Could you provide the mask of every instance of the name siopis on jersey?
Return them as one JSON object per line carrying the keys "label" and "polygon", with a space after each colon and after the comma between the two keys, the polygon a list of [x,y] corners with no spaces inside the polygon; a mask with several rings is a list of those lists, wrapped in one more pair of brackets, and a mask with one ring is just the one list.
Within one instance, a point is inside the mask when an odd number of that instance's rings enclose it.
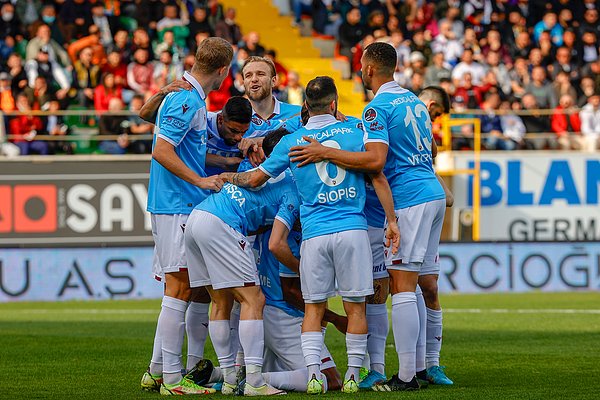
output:
{"label": "name siopis on jersey", "polygon": [[409,163],[414,166],[415,165],[425,163],[431,163],[432,161],[432,155],[428,153],[422,154],[418,153],[414,153],[409,157],[407,157]]}
{"label": "name siopis on jersey", "polygon": [[[338,128],[334,128],[327,130],[314,133],[307,134],[304,136],[320,141],[324,139],[332,137],[338,134],[345,134],[355,132],[350,128],[340,127]],[[306,144],[307,142],[303,139],[297,139],[297,145]]]}
{"label": "name siopis on jersey", "polygon": [[350,187],[346,188],[341,188],[319,193],[317,196],[318,202],[322,204],[325,203],[330,203],[339,201],[346,198],[353,199],[357,197],[357,191],[355,187]]}
{"label": "name siopis on jersey", "polygon": [[223,190],[229,195],[230,195],[231,199],[237,202],[240,207],[244,205],[246,200],[241,191],[240,191],[238,186],[231,184],[225,184],[222,189]]}

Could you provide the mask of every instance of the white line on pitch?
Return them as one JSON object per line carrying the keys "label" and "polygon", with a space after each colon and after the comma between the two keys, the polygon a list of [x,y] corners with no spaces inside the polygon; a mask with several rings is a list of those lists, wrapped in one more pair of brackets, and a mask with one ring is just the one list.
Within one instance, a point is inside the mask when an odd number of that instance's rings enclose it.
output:
{"label": "white line on pitch", "polygon": [[529,314],[600,314],[600,309],[491,309],[471,308],[467,309],[445,308],[442,310],[447,313],[467,313],[471,314],[486,313],[495,313],[499,314],[506,313]]}

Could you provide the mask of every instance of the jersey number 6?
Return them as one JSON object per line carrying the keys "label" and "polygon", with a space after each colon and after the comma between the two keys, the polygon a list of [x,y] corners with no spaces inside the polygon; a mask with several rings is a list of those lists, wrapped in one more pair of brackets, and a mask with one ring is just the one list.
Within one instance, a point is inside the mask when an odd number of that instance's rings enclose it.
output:
{"label": "jersey number 6", "polygon": [[[327,168],[329,161],[322,161],[315,164],[316,170],[318,175],[322,182],[328,186],[333,187],[340,185],[344,180],[346,176],[346,170],[336,165],[336,173],[334,177],[330,177]],[[327,140],[321,143],[324,146],[339,149],[342,147],[335,141],[331,140]]]}

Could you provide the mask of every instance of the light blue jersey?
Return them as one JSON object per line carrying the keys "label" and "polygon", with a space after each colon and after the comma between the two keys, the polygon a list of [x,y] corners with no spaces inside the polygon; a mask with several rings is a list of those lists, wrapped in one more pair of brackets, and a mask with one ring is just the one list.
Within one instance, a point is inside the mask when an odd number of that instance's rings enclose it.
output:
{"label": "light blue jersey", "polygon": [[[206,177],[205,171],[207,123],[205,97],[202,87],[187,71],[183,78],[192,84],[193,89],[169,93],[162,102],[158,110],[155,125],[154,145],[158,137],[173,145],[176,153],[183,162],[193,171],[201,177]],[[189,214],[193,208],[210,194],[210,190],[204,190],[181,179],[170,172],[153,158],[151,162],[147,210],[155,214]]]}
{"label": "light blue jersey", "polygon": [[[261,288],[265,296],[266,304],[280,309],[293,317],[302,317],[304,313],[289,304],[284,300],[280,277],[294,277],[299,276],[278,261],[272,253],[268,249],[268,243],[272,232],[270,231],[260,235],[260,246],[261,250],[260,261],[257,266],[261,284]],[[288,244],[294,255],[299,258],[300,244],[302,240],[302,236],[300,232],[293,230],[289,232],[288,240]]]}
{"label": "light blue jersey", "polygon": [[367,221],[369,227],[379,228],[383,228],[385,223],[385,212],[378,197],[374,188],[370,182],[366,182],[366,199],[365,206],[364,210]]}
{"label": "light blue jersey", "polygon": [[291,230],[299,214],[300,201],[293,178],[288,170],[274,178],[270,179],[261,187],[254,189],[241,188],[228,182],[222,187],[221,191],[210,196],[195,208],[208,212],[218,217],[224,222],[242,234],[246,235],[250,232],[256,231],[259,227],[272,224],[274,219],[280,220]]}
{"label": "light blue jersey", "polygon": [[401,87],[395,82],[388,82],[380,87],[375,97],[365,108],[363,115],[363,122],[366,135],[365,143],[376,142],[382,142],[389,146],[386,163],[383,171],[389,182],[394,200],[394,206],[396,210],[405,208],[431,201],[446,198],[443,189],[435,176],[432,164],[432,141],[431,122],[427,108],[421,100],[413,93]]}
{"label": "light blue jersey", "polygon": [[319,115],[311,118],[305,127],[292,134],[283,137],[270,156],[259,168],[273,178],[290,167],[303,203],[300,210],[304,240],[323,235],[351,230],[366,230],[367,226],[363,209],[366,200],[364,174],[344,169],[328,162],[321,162],[298,168],[296,163],[292,163],[287,155],[292,146],[308,144],[302,137],[307,136],[315,139],[324,145],[349,151],[364,151],[363,138],[364,132],[354,123],[337,121],[332,115]]}
{"label": "light blue jersey", "polygon": [[259,137],[264,136],[267,132],[278,128],[281,124],[284,121],[300,115],[301,110],[301,106],[294,105],[282,102],[273,97],[274,101],[274,109],[272,114],[268,118],[264,119],[255,112],[253,112],[252,119],[250,127],[245,136],[246,137]]}
{"label": "light blue jersey", "polygon": [[[241,157],[242,155],[237,144],[229,145],[222,139],[218,130],[218,117],[221,112],[207,112],[207,154],[212,154],[224,157]],[[208,166],[205,168],[207,175],[216,175],[225,172],[223,169],[215,167]]]}

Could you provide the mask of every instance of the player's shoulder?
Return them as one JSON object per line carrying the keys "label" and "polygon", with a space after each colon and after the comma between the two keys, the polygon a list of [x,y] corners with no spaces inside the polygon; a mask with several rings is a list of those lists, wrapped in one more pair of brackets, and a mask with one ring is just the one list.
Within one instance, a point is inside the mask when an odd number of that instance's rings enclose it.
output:
{"label": "player's shoulder", "polygon": [[183,116],[193,114],[201,108],[205,107],[205,103],[198,94],[191,90],[181,90],[181,91],[169,93],[165,98],[163,107],[171,113],[177,113]]}
{"label": "player's shoulder", "polygon": [[347,128],[350,128],[359,132],[362,134],[363,129],[363,125],[362,120],[359,119],[355,117],[349,116],[346,121],[342,121],[339,125],[339,126]]}

